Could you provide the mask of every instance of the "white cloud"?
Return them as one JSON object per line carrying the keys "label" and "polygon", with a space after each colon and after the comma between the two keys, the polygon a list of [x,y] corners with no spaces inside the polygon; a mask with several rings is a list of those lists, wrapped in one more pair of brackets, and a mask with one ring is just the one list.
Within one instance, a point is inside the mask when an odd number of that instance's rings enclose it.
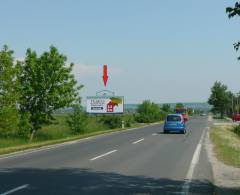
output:
{"label": "white cloud", "polygon": [[[73,69],[73,73],[74,73],[76,77],[84,78],[89,77],[101,77],[103,73],[103,65],[93,65],[79,64],[75,64],[74,68]],[[108,70],[108,74],[111,75],[118,75],[122,72],[121,69],[111,66],[109,66]]]}
{"label": "white cloud", "polygon": [[73,73],[77,76],[83,77],[98,76],[100,74],[101,68],[100,66],[94,65],[77,64],[76,64],[75,65],[73,69]]}
{"label": "white cloud", "polygon": [[[85,80],[88,78],[101,78],[103,73],[103,65],[97,65],[79,64],[75,64],[73,68],[73,73],[75,76],[77,80]],[[113,76],[119,75],[122,72],[119,68],[111,66],[108,66],[108,73],[110,77]],[[23,61],[26,59],[23,57],[18,57],[14,59],[14,63],[16,63],[18,61]]]}
{"label": "white cloud", "polygon": [[17,57],[19,58],[14,58],[14,64],[18,63],[16,62],[18,61],[22,62],[26,59],[23,57]]}

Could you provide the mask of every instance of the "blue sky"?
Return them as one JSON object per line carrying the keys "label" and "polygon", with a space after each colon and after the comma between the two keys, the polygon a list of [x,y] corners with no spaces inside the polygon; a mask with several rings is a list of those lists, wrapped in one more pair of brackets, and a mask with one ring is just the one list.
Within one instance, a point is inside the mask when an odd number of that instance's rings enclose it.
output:
{"label": "blue sky", "polygon": [[234,4],[235,0],[204,0],[198,1],[190,0],[174,1],[152,0],[84,0],[41,0],[37,1],[23,0],[1,1],[0,10],[0,46],[7,43],[15,52],[15,57],[21,59],[29,47],[40,53],[48,48],[52,44],[68,57],[68,61],[76,64],[74,72],[78,81],[86,86],[81,92],[81,96],[94,95],[96,91],[104,89],[102,78],[102,65],[106,63],[109,67],[109,80],[107,89],[114,91],[118,95],[124,95],[127,103],[139,103],[146,98],[159,103],[168,102],[193,102],[206,101],[210,93],[210,88],[217,79],[228,85],[229,89],[235,92],[240,90],[239,80],[240,64],[237,60],[237,54],[233,49],[232,44],[240,39],[240,18],[228,19],[225,13],[225,8]]}

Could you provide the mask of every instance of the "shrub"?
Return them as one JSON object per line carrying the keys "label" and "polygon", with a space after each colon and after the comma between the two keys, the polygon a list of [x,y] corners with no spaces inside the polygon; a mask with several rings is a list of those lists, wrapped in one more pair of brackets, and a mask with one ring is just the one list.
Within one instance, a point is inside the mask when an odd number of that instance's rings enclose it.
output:
{"label": "shrub", "polygon": [[1,107],[0,112],[0,135],[3,136],[10,136],[16,133],[17,127],[18,129],[17,125],[19,118],[18,113],[16,109],[16,108],[7,107],[3,106],[5,107]]}
{"label": "shrub", "polygon": [[168,112],[165,112],[161,110],[160,111],[160,120],[165,120],[166,116],[171,113]]}
{"label": "shrub", "polygon": [[240,125],[239,125],[235,127],[234,126],[233,132],[237,134],[239,137],[240,135]]}
{"label": "shrub", "polygon": [[102,123],[111,129],[118,128],[120,128],[122,123],[122,118],[121,116],[111,115],[106,115],[108,116],[103,116],[100,120]]}
{"label": "shrub", "polygon": [[171,113],[172,112],[171,105],[169,104],[163,104],[161,108],[161,110],[167,113]]}
{"label": "shrub", "polygon": [[86,129],[87,121],[87,115],[81,110],[83,110],[81,106],[80,105],[77,105],[73,106],[73,114],[70,114],[67,120],[68,126],[69,124],[71,131],[74,133],[72,134],[77,134],[84,133],[85,127]]}
{"label": "shrub", "polygon": [[160,107],[156,104],[147,100],[146,99],[143,103],[138,106],[136,118],[137,121],[143,123],[149,123],[158,121],[162,119],[164,115],[162,111],[161,113]]}
{"label": "shrub", "polygon": [[18,130],[17,134],[21,137],[26,138],[30,135],[32,127],[29,121],[30,121],[30,114],[27,112],[23,113],[21,113],[20,118],[18,125]]}
{"label": "shrub", "polygon": [[125,122],[125,127],[131,127],[132,125],[135,121],[134,115],[132,114],[126,114],[128,115],[124,115],[123,121]]}

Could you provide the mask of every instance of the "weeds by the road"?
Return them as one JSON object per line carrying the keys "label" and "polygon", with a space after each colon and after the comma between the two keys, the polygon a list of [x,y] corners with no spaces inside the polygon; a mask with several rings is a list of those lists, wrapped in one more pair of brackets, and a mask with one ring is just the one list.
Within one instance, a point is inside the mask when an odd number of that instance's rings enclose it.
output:
{"label": "weeds by the road", "polygon": [[236,167],[240,167],[240,137],[236,134],[233,131],[233,127],[231,126],[212,126],[211,128],[210,137],[213,142],[214,146],[214,151],[216,152],[217,158],[221,160],[226,164]]}
{"label": "weeds by the road", "polygon": [[[107,126],[100,122],[101,118],[96,116],[88,118],[89,122],[87,127],[83,134],[73,134],[70,128],[67,124],[67,120],[68,115],[55,115],[56,120],[53,124],[46,125],[38,132],[34,140],[30,144],[28,139],[17,137],[4,137],[0,138],[0,154],[5,154],[26,149],[37,148],[43,146],[55,144],[73,140],[81,139],[84,138],[97,135],[111,132],[125,130],[120,128],[111,129]],[[133,127],[131,128],[144,126],[144,124],[134,123],[130,126]],[[125,121],[130,117],[126,116],[122,116]],[[129,127],[126,123],[126,127],[129,128]]]}
{"label": "weeds by the road", "polygon": [[[120,131],[125,130],[127,129],[121,129],[117,128],[119,129],[111,129],[99,131],[92,132],[84,134],[78,135],[74,135],[60,139],[56,139],[41,141],[34,141],[30,143],[29,143],[27,139],[26,141],[19,139],[13,140],[12,138],[10,139],[0,139],[0,143],[2,143],[0,149],[0,155],[2,154],[6,154],[18,151],[20,151],[28,149],[38,148],[44,146],[52,145],[54,144],[63,143],[68,141],[72,141],[85,138],[103,134]],[[138,127],[145,126],[140,124],[135,124],[134,127]]]}
{"label": "weeds by the road", "polygon": [[240,135],[240,125],[237,126],[233,128],[233,132],[237,134],[239,137]]}

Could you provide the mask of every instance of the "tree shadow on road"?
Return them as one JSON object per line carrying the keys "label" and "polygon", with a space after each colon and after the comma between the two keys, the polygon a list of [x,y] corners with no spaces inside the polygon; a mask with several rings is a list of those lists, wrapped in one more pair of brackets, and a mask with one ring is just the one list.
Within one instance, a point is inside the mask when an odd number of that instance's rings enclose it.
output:
{"label": "tree shadow on road", "polygon": [[[4,169],[0,170],[0,194],[9,190],[25,184],[29,184],[29,188],[20,190],[15,194],[35,194],[33,195],[42,194],[56,194],[58,195],[65,194],[69,195],[74,194],[95,194],[99,195],[132,194],[136,195],[157,194],[183,194],[183,186],[185,181],[174,180],[165,178],[158,179],[141,176],[129,176],[115,173],[105,172],[99,172],[88,169],[75,169],[71,168],[59,169],[20,169]],[[208,181],[195,180],[191,182],[190,194],[213,194],[213,185]],[[236,190],[234,189],[224,189],[226,193]]]}

